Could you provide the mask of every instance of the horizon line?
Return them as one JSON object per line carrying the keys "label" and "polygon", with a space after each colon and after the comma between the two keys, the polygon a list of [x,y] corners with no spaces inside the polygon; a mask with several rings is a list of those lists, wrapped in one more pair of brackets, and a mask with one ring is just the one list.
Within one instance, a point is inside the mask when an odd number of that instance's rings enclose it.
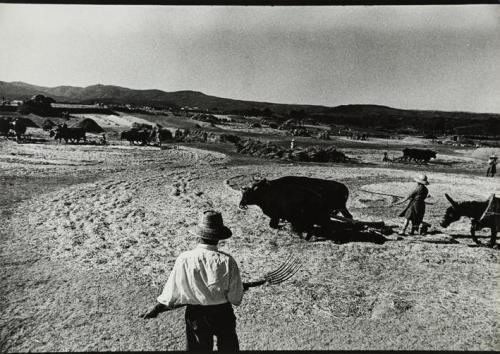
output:
{"label": "horizon line", "polygon": [[85,86],[78,86],[67,84],[52,86],[46,86],[38,84],[34,84],[23,81],[6,81],[0,80],[0,82],[3,82],[11,84],[20,83],[32,86],[36,86],[44,88],[53,89],[59,87],[70,87],[83,89],[94,86],[111,86],[136,91],[160,91],[164,93],[190,92],[199,93],[203,95],[221,99],[225,99],[237,101],[261,103],[278,105],[309,106],[330,108],[334,108],[344,106],[375,106],[384,107],[397,110],[416,111],[429,111],[444,112],[467,113],[483,114],[496,115],[500,115],[500,112],[482,112],[459,110],[424,109],[414,108],[401,108],[378,103],[347,103],[333,106],[332,105],[301,103],[286,103],[266,101],[257,101],[238,98],[233,98],[217,96],[200,91],[187,89],[171,91],[166,91],[162,89],[156,88],[143,89],[117,85],[118,84],[108,84],[98,83]]}

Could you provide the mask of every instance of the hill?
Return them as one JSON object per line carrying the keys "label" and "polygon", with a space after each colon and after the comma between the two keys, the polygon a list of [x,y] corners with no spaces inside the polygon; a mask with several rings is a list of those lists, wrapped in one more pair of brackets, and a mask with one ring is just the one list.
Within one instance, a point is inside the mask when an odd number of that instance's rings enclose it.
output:
{"label": "hill", "polygon": [[116,86],[99,84],[86,87],[62,86],[52,87],[42,87],[20,82],[6,82],[0,81],[0,97],[7,99],[27,99],[36,94],[43,94],[54,98],[57,102],[78,103],[91,103],[147,105],[158,107],[172,107],[177,108],[185,106],[196,107],[203,111],[248,115],[273,115],[290,118],[310,118],[323,123],[355,126],[360,128],[394,130],[398,128],[412,128],[423,131],[441,131],[454,132],[457,128],[473,134],[500,135],[500,114],[463,112],[452,112],[421,110],[407,110],[378,105],[354,104],[331,107],[312,105],[284,104],[238,100],[212,96],[196,91],[183,91],[167,92],[155,89],[145,90],[139,90]]}
{"label": "hill", "polygon": [[268,108],[279,113],[285,113],[291,109],[308,109],[317,113],[328,107],[303,105],[275,104],[275,103],[247,101],[230,99],[207,95],[201,92],[187,90],[183,91],[167,92],[155,89],[145,90],[136,90],[118,86],[97,84],[83,88],[71,86],[44,87],[32,85],[21,82],[6,82],[0,81],[0,96],[10,99],[26,99],[38,93],[54,97],[58,102],[87,103],[99,102],[111,104],[130,104],[160,106],[166,107],[171,106],[181,106],[198,107],[203,110],[232,111]]}

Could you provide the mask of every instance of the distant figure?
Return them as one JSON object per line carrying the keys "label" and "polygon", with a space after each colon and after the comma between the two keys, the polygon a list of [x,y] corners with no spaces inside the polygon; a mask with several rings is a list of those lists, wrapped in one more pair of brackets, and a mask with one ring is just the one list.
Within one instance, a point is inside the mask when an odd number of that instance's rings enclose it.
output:
{"label": "distant figure", "polygon": [[103,133],[101,139],[100,138],[100,143],[103,145],[107,145],[106,135]]}
{"label": "distant figure", "polygon": [[292,138],[290,145],[290,149],[293,150],[294,150],[295,142],[294,138],[293,140]]}
{"label": "distant figure", "polygon": [[488,162],[489,167],[488,167],[486,176],[489,177],[494,177],[496,173],[497,156],[495,155],[491,155]]}
{"label": "distant figure", "polygon": [[384,156],[382,161],[385,162],[390,161],[390,159],[388,157],[388,153],[386,152],[384,152]]}
{"label": "distant figure", "polygon": [[401,217],[405,217],[406,219],[401,232],[399,232],[399,235],[405,235],[406,230],[411,220],[412,226],[410,233],[412,236],[416,230],[418,232],[419,226],[422,222],[425,212],[425,200],[428,196],[428,190],[425,186],[429,184],[426,175],[422,175],[414,179],[417,184],[416,189],[406,198],[400,202],[394,204],[401,204],[408,200],[410,201],[408,205],[399,215]]}
{"label": "distant figure", "polygon": [[176,129],[174,133],[174,138],[176,141],[180,141],[182,138],[182,131],[180,129]]}
{"label": "distant figure", "polygon": [[161,147],[161,142],[160,129],[161,129],[159,125],[157,123],[154,128],[154,136],[155,144],[160,147]]}

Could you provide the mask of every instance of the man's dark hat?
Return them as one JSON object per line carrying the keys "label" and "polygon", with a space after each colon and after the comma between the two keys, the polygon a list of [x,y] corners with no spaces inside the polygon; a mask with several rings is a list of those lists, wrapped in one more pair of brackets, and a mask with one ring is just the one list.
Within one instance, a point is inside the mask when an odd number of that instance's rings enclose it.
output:
{"label": "man's dark hat", "polygon": [[200,219],[198,225],[189,231],[191,233],[197,236],[205,239],[214,240],[222,240],[231,237],[232,233],[229,228],[223,225],[223,221],[221,213],[211,210],[207,210],[200,215]]}

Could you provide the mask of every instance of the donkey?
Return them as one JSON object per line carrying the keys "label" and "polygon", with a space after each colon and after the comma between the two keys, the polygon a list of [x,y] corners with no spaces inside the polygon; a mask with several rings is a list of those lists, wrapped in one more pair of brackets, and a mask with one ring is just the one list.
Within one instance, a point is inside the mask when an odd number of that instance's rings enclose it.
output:
{"label": "donkey", "polygon": [[[451,206],[447,210],[440,224],[442,227],[446,228],[452,223],[459,220],[463,216],[469,217],[471,220],[471,225],[470,230],[473,241],[478,244],[482,244],[475,235],[475,230],[480,230],[484,228],[491,228],[491,234],[489,246],[493,248],[496,244],[497,229],[500,228],[500,223],[498,223],[498,216],[492,215],[480,219],[488,206],[488,201],[470,201],[456,202],[447,194],[445,194],[446,199],[450,202]],[[498,198],[493,202],[499,202]]]}

